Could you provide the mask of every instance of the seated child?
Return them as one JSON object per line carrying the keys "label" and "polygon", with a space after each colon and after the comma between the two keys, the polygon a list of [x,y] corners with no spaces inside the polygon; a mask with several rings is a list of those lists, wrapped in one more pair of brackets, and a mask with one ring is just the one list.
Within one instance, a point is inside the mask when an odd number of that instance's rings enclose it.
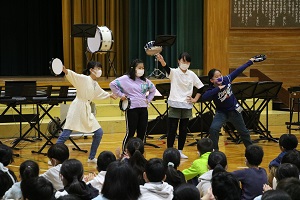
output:
{"label": "seated child", "polygon": [[[29,160],[27,160],[22,163],[21,164],[19,169],[20,175],[22,181],[30,178],[37,177],[39,174],[39,167],[37,163],[33,161]],[[14,199],[23,199],[21,188],[21,180],[20,182],[16,182],[8,191],[7,190],[4,196],[3,195],[3,200]]]}
{"label": "seated child", "polygon": [[180,170],[177,170],[177,168],[180,164],[180,153],[177,149],[173,148],[168,148],[164,151],[163,156],[163,160],[165,168],[167,168],[166,173],[166,180],[164,181],[173,186],[173,187],[175,191],[175,188],[183,183],[187,183],[183,174]]}
{"label": "seated child", "polygon": [[155,199],[166,200],[172,200],[173,198],[173,186],[172,186],[165,182],[164,181],[166,178],[166,172],[162,159],[157,158],[153,158],[147,161],[145,168],[145,171],[143,175],[146,183],[145,184],[140,186],[141,195],[139,199],[140,200],[151,200]]}
{"label": "seated child", "polygon": [[232,173],[241,184],[242,188],[242,193],[241,200],[246,200],[253,199],[258,196],[262,194],[262,189],[264,184],[267,184],[267,174],[264,168],[259,167],[262,161],[264,153],[262,147],[261,147],[257,145],[251,145],[246,148],[245,154],[246,160],[246,164],[248,168],[232,172]]}
{"label": "seated child", "polygon": [[208,158],[208,165],[209,171],[200,176],[198,180],[199,181],[199,185],[198,183],[197,187],[201,195],[202,196],[206,195],[208,191],[209,188],[211,188],[211,182],[213,171],[216,172],[220,167],[221,171],[227,169],[227,160],[226,156],[223,152],[219,151],[217,151],[211,153]]}
{"label": "seated child", "polygon": [[13,153],[11,148],[6,145],[2,144],[0,144],[0,199],[1,199],[7,190],[11,188],[11,187],[17,180],[16,176],[15,175],[12,171],[7,168],[8,165],[13,162]]}
{"label": "seated child", "polygon": [[197,148],[200,157],[193,162],[191,166],[187,169],[185,169],[181,172],[184,174],[186,180],[196,186],[198,183],[198,177],[208,171],[207,162],[208,162],[208,158],[210,154],[213,150],[213,143],[211,139],[209,138],[203,138],[197,142]]}
{"label": "seated child", "polygon": [[278,156],[269,163],[269,169],[268,182],[271,187],[272,187],[272,181],[274,177],[275,173],[276,170],[281,162],[282,158],[287,152],[296,148],[298,144],[298,140],[296,136],[292,134],[282,134],[279,139],[279,147],[281,151],[281,152]]}
{"label": "seated child", "polygon": [[26,179],[21,182],[21,188],[22,194],[24,199],[31,200],[49,200],[53,198],[53,190],[54,192],[53,186],[50,181],[49,181],[43,177],[39,176],[31,178],[27,179]]}
{"label": "seated child", "polygon": [[105,177],[107,168],[109,164],[117,160],[116,159],[115,155],[112,152],[108,151],[104,151],[100,153],[97,159],[97,165],[98,175],[93,177],[91,181],[90,179],[87,183],[88,184],[90,184],[95,188],[99,190],[99,192],[101,192]]}
{"label": "seated child", "polygon": [[64,186],[59,175],[62,164],[65,160],[69,159],[69,150],[67,146],[65,144],[61,143],[56,143],[58,144],[53,144],[48,150],[47,155],[53,167],[52,167],[42,174],[40,175],[42,176],[48,180],[53,184],[54,189],[59,190],[64,188]]}

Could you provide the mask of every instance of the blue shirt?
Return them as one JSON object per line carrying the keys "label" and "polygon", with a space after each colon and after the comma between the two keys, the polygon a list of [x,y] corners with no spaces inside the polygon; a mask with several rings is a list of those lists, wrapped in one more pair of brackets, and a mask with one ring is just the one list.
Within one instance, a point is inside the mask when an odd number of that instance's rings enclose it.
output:
{"label": "blue shirt", "polygon": [[214,103],[216,107],[217,111],[230,111],[234,110],[239,106],[238,102],[233,93],[231,88],[231,84],[234,79],[248,67],[252,65],[253,63],[250,59],[248,62],[238,68],[228,75],[223,77],[223,80],[222,85],[226,85],[225,86],[224,88],[220,90],[220,88],[213,85],[210,86],[206,92],[202,95],[202,99],[205,101],[209,100],[207,101],[213,100]]}

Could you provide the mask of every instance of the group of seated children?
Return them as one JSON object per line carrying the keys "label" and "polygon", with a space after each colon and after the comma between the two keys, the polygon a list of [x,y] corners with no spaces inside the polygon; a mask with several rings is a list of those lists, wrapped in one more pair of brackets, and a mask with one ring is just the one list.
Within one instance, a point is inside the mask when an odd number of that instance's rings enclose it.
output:
{"label": "group of seated children", "polygon": [[82,163],[76,159],[69,159],[69,151],[67,146],[63,144],[55,144],[50,147],[47,154],[53,166],[41,175],[37,163],[31,160],[24,161],[19,167],[20,181],[18,182],[15,174],[6,167],[13,161],[11,149],[5,145],[0,144],[0,199],[19,199],[38,200],[56,199],[63,200],[69,199],[122,200],[152,200],[156,199],[167,200],[200,200],[211,200],[215,199],[222,200],[244,200],[275,199],[288,200],[300,199],[300,182],[299,178],[300,164],[300,153],[296,150],[298,141],[294,134],[283,134],[279,140],[281,152],[269,165],[269,178],[265,169],[260,167],[265,153],[260,145],[250,145],[245,149],[246,168],[227,173],[227,157],[222,151],[213,151],[213,141],[207,137],[197,141],[197,149],[200,157],[194,161],[190,167],[181,171],[177,169],[180,164],[180,152],[174,148],[167,148],[161,158],[153,158],[146,160],[144,156],[144,142],[138,138],[131,138],[126,145],[126,156],[115,155],[109,151],[104,151],[99,154],[97,161],[97,173],[90,173],[85,175]]}

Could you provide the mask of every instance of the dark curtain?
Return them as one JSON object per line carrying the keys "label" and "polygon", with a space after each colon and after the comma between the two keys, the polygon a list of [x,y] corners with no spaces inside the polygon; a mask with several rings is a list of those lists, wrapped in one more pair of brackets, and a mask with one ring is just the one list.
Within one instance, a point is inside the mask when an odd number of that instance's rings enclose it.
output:
{"label": "dark curtain", "polygon": [[[203,0],[130,0],[129,21],[130,28],[129,37],[129,59],[132,60],[136,58],[140,58],[145,61],[146,69],[147,67],[148,74],[152,72],[155,66],[155,60],[153,56],[147,56],[145,52],[144,47],[147,42],[155,40],[156,36],[161,35],[176,35],[176,41],[172,46],[164,47],[161,53],[170,67],[176,67],[178,54],[184,51],[186,51],[190,53],[192,57],[192,63],[191,68],[202,69],[203,59],[203,36],[202,32],[203,26]],[[161,67],[159,63],[159,70]]]}
{"label": "dark curtain", "polygon": [[57,57],[63,59],[62,19],[62,4],[61,0],[42,1],[40,0],[10,0],[1,2],[0,23],[1,23],[0,40],[0,76],[33,76],[50,75],[48,64],[52,57]]}

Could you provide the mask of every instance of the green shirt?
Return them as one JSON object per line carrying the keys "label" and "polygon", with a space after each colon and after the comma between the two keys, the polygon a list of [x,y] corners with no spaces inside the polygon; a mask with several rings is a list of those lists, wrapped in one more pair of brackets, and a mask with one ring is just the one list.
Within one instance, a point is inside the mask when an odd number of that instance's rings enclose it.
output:
{"label": "green shirt", "polygon": [[208,164],[208,158],[211,152],[206,152],[205,154],[201,155],[199,159],[196,159],[188,169],[184,169],[182,172],[187,180],[193,179],[194,177],[198,177],[202,175],[203,174],[208,171],[207,162]]}

